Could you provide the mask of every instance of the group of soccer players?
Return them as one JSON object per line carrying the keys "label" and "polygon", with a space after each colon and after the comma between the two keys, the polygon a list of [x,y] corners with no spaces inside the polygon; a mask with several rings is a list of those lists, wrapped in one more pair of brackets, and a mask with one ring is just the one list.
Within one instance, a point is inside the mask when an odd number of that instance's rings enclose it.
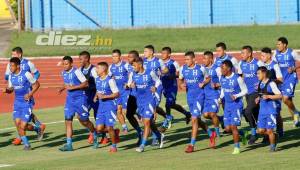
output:
{"label": "group of soccer players", "polygon": [[[266,47],[261,50],[259,59],[253,57],[253,50],[251,46],[243,46],[241,50],[241,61],[227,54],[225,42],[216,43],[216,58],[211,51],[206,51],[202,58],[203,64],[197,63],[195,54],[192,50],[185,53],[185,64],[181,67],[171,56],[171,47],[162,48],[160,58],[156,57],[154,48],[151,44],[144,47],[144,54],[141,58],[138,52],[134,50],[129,52],[127,62],[122,59],[122,52],[118,49],[112,50],[112,65],[102,61],[95,65],[91,65],[89,52],[84,51],[79,54],[80,68],[73,67],[73,59],[69,56],[62,57],[62,64],[64,69],[62,73],[63,85],[59,90],[59,94],[66,90],[67,96],[64,111],[66,131],[66,144],[59,148],[60,151],[73,151],[72,138],[72,122],[75,115],[79,121],[90,133],[88,141],[96,150],[102,144],[109,142],[107,135],[109,135],[111,144],[109,152],[117,152],[117,143],[120,142],[119,135],[120,131],[114,127],[117,120],[122,128],[123,134],[127,134],[129,128],[126,123],[126,119],[135,130],[138,138],[136,152],[143,152],[147,143],[148,136],[152,135],[152,145],[157,145],[162,149],[164,142],[164,132],[172,126],[173,117],[171,113],[172,108],[185,115],[186,124],[192,123],[191,139],[185,150],[186,153],[193,153],[197,138],[199,125],[208,135],[210,140],[210,147],[216,148],[216,138],[220,137],[220,124],[224,129],[224,133],[232,134],[234,143],[234,154],[240,154],[240,136],[243,143],[251,145],[257,141],[259,133],[263,138],[263,142],[270,142],[270,151],[276,151],[277,138],[284,136],[283,123],[281,116],[281,100],[285,103],[294,118],[294,125],[299,127],[299,112],[294,105],[293,100],[296,84],[298,83],[296,61],[300,61],[300,56],[288,47],[288,40],[284,37],[280,37],[277,41],[277,49],[273,54],[271,49]],[[8,82],[8,87],[2,90],[5,94],[15,92],[15,99],[13,117],[18,133],[17,137],[12,143],[16,145],[24,143],[24,150],[31,150],[30,144],[26,136],[26,131],[37,131],[38,139],[42,140],[45,129],[45,125],[39,121],[32,111],[34,104],[33,95],[40,86],[38,80],[40,74],[31,62],[22,57],[22,50],[19,46],[12,50],[12,55],[5,74],[5,78]],[[186,95],[189,111],[175,102],[178,89],[186,90]],[[245,131],[238,129],[241,124],[241,116],[244,116],[251,129],[250,135]],[[161,127],[157,127],[155,122],[158,114],[165,118]],[[213,128],[209,128],[205,121],[201,120],[201,116],[211,120]],[[166,100],[164,109],[159,106],[163,95]],[[93,110],[95,125],[90,119],[90,110]],[[220,107],[224,110],[224,115],[218,115]],[[246,101],[246,107],[244,110],[243,97]],[[141,121],[143,125],[143,130],[140,125]]]}

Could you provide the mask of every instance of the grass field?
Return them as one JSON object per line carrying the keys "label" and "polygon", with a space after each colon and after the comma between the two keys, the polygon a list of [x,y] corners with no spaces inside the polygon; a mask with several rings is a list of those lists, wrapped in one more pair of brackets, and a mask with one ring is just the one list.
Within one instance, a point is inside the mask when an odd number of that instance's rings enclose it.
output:
{"label": "grass field", "polygon": [[[63,140],[65,136],[63,118],[63,107],[39,110],[35,112],[41,120],[48,123],[47,128],[47,132],[43,141],[39,142],[35,139],[36,135],[28,132],[33,150],[28,152],[23,151],[23,146],[14,146],[10,144],[15,135],[15,131],[12,124],[11,114],[0,114],[0,156],[1,154],[0,167],[4,164],[13,165],[2,169],[81,169],[173,169],[219,169],[285,169],[294,170],[299,169],[300,165],[299,159],[300,133],[300,129],[296,129],[292,127],[292,123],[290,119],[285,106],[283,112],[285,123],[285,137],[281,139],[278,145],[278,152],[274,153],[269,153],[269,147],[258,144],[253,146],[242,146],[242,153],[239,155],[231,155],[232,149],[232,136],[223,136],[218,141],[218,148],[214,150],[208,148],[208,136],[201,131],[196,146],[196,152],[191,154],[184,154],[185,145],[189,142],[190,130],[190,125],[186,126],[183,120],[183,116],[175,112],[176,122],[170,130],[166,134],[166,141],[163,149],[158,149],[154,147],[147,147],[145,153],[135,153],[135,144],[136,140],[134,131],[132,129],[129,134],[121,137],[122,142],[118,146],[118,153],[112,154],[108,153],[109,146],[103,146],[97,150],[92,149],[87,142],[87,131],[80,126],[78,121],[73,122],[75,126],[74,145],[75,151],[70,153],[63,153],[57,150],[64,143]],[[180,93],[178,97],[178,104],[186,105],[184,93]],[[295,101],[299,108],[300,97],[298,91]],[[243,129],[247,124],[243,121]],[[163,118],[159,117],[160,121]]]}
{"label": "grass field", "polygon": [[31,32],[14,32],[13,36],[12,36],[9,50],[6,53],[6,57],[10,56],[10,49],[16,46],[21,46],[24,50],[24,55],[32,57],[37,56],[78,55],[79,52],[83,50],[88,50],[93,54],[110,54],[113,48],[119,48],[125,53],[133,49],[139,50],[141,53],[145,44],[153,44],[158,50],[165,46],[170,46],[176,52],[183,52],[189,50],[201,51],[208,50],[214,50],[216,43],[220,41],[227,42],[229,50],[240,50],[242,45],[249,44],[253,46],[256,51],[263,47],[268,46],[273,48],[275,47],[276,39],[280,36],[286,36],[289,40],[290,47],[300,49],[299,39],[298,38],[300,34],[300,25],[275,25],[271,26],[245,26],[223,27],[191,28],[162,28],[132,29],[110,30],[106,29],[90,31],[63,31],[63,35],[69,34],[76,35],[80,35],[87,34],[92,35],[93,40],[97,35],[104,39],[112,39],[112,45],[96,46],[36,46],[36,36],[43,33]]}

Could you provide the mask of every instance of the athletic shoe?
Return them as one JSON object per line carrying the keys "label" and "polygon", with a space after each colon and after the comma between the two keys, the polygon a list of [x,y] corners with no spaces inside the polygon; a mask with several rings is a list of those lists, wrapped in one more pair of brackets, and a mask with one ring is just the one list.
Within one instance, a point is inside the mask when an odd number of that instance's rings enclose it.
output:
{"label": "athletic shoe", "polygon": [[274,148],[271,147],[269,151],[272,152],[276,152],[277,151],[276,147]]}
{"label": "athletic shoe", "polygon": [[144,146],[143,145],[139,146],[137,149],[136,147],[136,152],[140,152],[138,153],[144,152]]}
{"label": "athletic shoe", "polygon": [[15,138],[12,142],[13,145],[21,145],[22,141],[20,138]]}
{"label": "athletic shoe", "polygon": [[29,145],[25,145],[23,149],[24,151],[28,151],[31,150],[31,146]]}
{"label": "athletic shoe", "polygon": [[186,115],[186,116],[185,120],[187,125],[190,123],[191,119],[191,113],[189,111]]}
{"label": "athletic shoe", "polygon": [[162,127],[167,129],[169,125],[169,123],[167,119],[166,118],[163,122]]}
{"label": "athletic shoe", "polygon": [[111,147],[109,151],[111,153],[116,153],[117,152],[117,148],[115,147]]}
{"label": "athletic shoe", "polygon": [[214,131],[211,133],[209,146],[212,148],[213,148],[217,147],[214,145],[216,145],[215,140],[216,140],[216,136],[217,136],[215,131]]}
{"label": "athletic shoe", "polygon": [[190,153],[194,152],[194,146],[190,144],[186,147],[185,151],[186,153]]}
{"label": "athletic shoe", "polygon": [[97,149],[99,145],[98,139],[97,138],[93,138],[93,146],[91,146],[95,149]]}
{"label": "athletic shoe", "polygon": [[120,137],[119,136],[120,130],[118,129],[113,130],[115,131],[115,137],[116,143],[119,143],[120,141]]}
{"label": "athletic shoe", "polygon": [[43,139],[46,127],[46,125],[45,124],[41,124],[40,127],[39,131],[38,132],[38,141],[41,141]]}
{"label": "athletic shoe", "polygon": [[109,139],[106,137],[105,137],[101,138],[101,140],[99,142],[100,144],[105,145],[109,143]]}
{"label": "athletic shoe", "polygon": [[232,153],[233,155],[240,154],[240,148],[234,147],[234,151]]}
{"label": "athletic shoe", "polygon": [[88,141],[89,144],[93,144],[94,142],[94,137],[93,133],[90,132],[89,134]]}
{"label": "athletic shoe", "polygon": [[159,147],[160,149],[163,148],[164,140],[165,135],[161,133],[161,137],[159,141]]}
{"label": "athletic shoe", "polygon": [[248,145],[251,145],[255,144],[256,140],[258,139],[256,135],[251,135],[249,141],[248,140]]}
{"label": "athletic shoe", "polygon": [[168,115],[167,118],[168,124],[167,129],[170,129],[172,126],[172,120],[175,118],[171,115]]}
{"label": "athletic shoe", "polygon": [[73,149],[72,145],[65,144],[63,147],[59,148],[60,151],[64,152],[73,151]]}

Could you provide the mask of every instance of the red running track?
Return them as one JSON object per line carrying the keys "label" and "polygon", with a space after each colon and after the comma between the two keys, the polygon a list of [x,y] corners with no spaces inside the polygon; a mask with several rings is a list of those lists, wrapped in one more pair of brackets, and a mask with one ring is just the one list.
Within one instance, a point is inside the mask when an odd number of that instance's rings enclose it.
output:
{"label": "red running track", "polygon": [[[54,59],[49,58],[47,59],[33,59],[32,61],[40,72],[41,76],[39,80],[41,84],[41,87],[34,97],[36,102],[35,109],[50,108],[64,105],[65,97],[65,93],[59,96],[57,92],[58,88],[62,83],[61,75],[62,67],[57,65],[60,59]],[[2,94],[0,97],[0,113],[4,113],[11,112],[13,108],[13,103],[14,95]],[[7,62],[7,60],[1,60],[0,65],[0,72],[3,76],[0,76],[0,88],[6,87],[6,82],[4,79],[4,74]],[[91,59],[92,63],[95,64],[101,61],[105,61],[111,64],[111,57],[96,57]],[[177,55],[172,58],[179,62],[180,65],[184,64],[184,55]],[[74,58],[74,65],[79,66],[78,58]],[[197,58],[198,62],[201,63],[201,55],[198,55]],[[235,52],[234,56],[239,58],[239,54]],[[300,72],[298,72],[299,78],[300,76]],[[126,57],[123,58],[126,60]],[[254,54],[257,55],[259,54]]]}

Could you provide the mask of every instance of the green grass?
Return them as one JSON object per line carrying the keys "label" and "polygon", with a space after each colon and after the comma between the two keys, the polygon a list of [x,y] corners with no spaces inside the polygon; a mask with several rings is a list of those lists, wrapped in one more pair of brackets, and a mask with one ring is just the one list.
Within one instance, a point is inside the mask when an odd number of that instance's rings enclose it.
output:
{"label": "green grass", "polygon": [[[183,120],[183,116],[178,113],[173,113],[176,118],[176,122],[170,130],[166,134],[166,143],[164,149],[158,149],[154,147],[147,147],[145,153],[136,153],[134,149],[136,140],[134,131],[132,131],[126,136],[122,136],[122,141],[118,146],[119,152],[115,154],[108,154],[108,146],[102,147],[97,150],[92,149],[87,142],[87,131],[81,127],[77,121],[74,122],[75,127],[74,144],[75,151],[70,153],[63,153],[57,150],[64,143],[63,140],[65,135],[63,123],[51,124],[47,125],[47,132],[45,138],[41,143],[35,140],[36,135],[33,133],[28,133],[33,149],[32,151],[26,152],[22,150],[23,146],[12,146],[10,143],[15,136],[15,129],[0,130],[0,152],[1,157],[0,164],[13,164],[15,165],[6,169],[80,169],[170,169],[174,170],[191,169],[269,169],[299,169],[300,164],[299,159],[300,133],[300,129],[293,128],[285,106],[283,112],[285,119],[285,138],[281,139],[278,146],[279,151],[275,153],[269,153],[269,147],[257,145],[253,146],[242,146],[242,153],[239,155],[231,155],[232,149],[232,136],[224,136],[218,141],[219,147],[214,150],[208,148],[208,142],[207,135],[201,131],[196,146],[197,152],[190,154],[184,154],[185,145],[189,142],[190,130],[190,125],[186,126]],[[42,121],[46,122],[63,121],[63,107],[39,110],[34,111]],[[11,118],[11,114],[2,114],[0,117],[0,129],[9,127],[13,127]],[[185,106],[185,95],[181,92],[178,97],[178,102]],[[298,93],[294,103],[300,103],[299,93]],[[243,129],[247,125],[243,122]]]}
{"label": "green grass", "polygon": [[[300,25],[275,25],[271,26],[245,26],[223,27],[191,28],[164,28],[130,29],[112,30],[106,29],[90,31],[64,31],[63,35],[70,34],[78,35],[87,34],[91,34],[94,39],[97,35],[103,38],[112,38],[112,46],[91,47],[89,46],[38,46],[35,44],[36,36],[42,33],[32,32],[22,32],[19,34],[15,31],[11,39],[10,49],[16,46],[20,46],[23,47],[25,56],[31,56],[29,57],[40,56],[71,55],[78,55],[79,52],[83,50],[88,50],[93,54],[110,54],[113,48],[119,48],[125,53],[133,49],[135,49],[142,52],[144,46],[148,44],[153,44],[158,50],[165,46],[171,46],[174,52],[183,52],[189,50],[201,51],[214,49],[216,43],[222,41],[227,42],[229,50],[240,50],[242,45],[249,44],[253,46],[256,51],[263,47],[268,46],[273,48],[275,47],[276,39],[281,36],[286,36],[289,40],[290,47],[295,48],[300,48],[300,46],[298,38],[300,34]],[[6,56],[9,56],[10,51],[6,51]]]}

